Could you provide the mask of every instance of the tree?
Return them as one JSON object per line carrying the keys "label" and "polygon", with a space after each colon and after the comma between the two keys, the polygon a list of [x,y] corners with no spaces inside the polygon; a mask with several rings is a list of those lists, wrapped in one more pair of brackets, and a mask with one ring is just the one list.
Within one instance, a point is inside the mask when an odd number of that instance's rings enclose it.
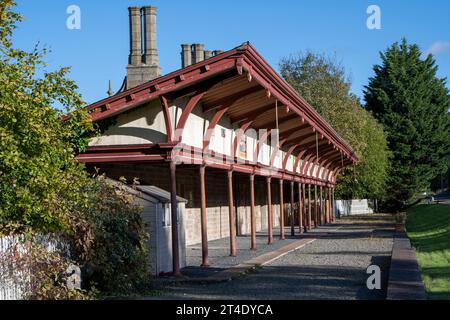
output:
{"label": "tree", "polygon": [[381,64],[373,67],[375,75],[369,79],[369,83],[364,90],[366,106],[383,125],[388,135],[389,146],[393,153],[392,164],[389,174],[388,192],[389,196],[387,203],[391,209],[400,210],[411,201],[418,192],[428,191],[431,179],[441,172],[445,172],[447,167],[450,143],[450,120],[449,115],[450,101],[449,92],[445,85],[447,80],[436,77],[438,68],[432,55],[422,59],[422,54],[417,44],[409,45],[404,38],[401,43],[395,43],[381,55]]}
{"label": "tree", "polygon": [[333,127],[352,147],[360,158],[360,162],[357,166],[344,169],[338,181],[337,196],[344,198],[383,198],[389,154],[385,134],[381,125],[366,111],[362,107],[358,99],[350,93],[351,82],[346,75],[344,68],[337,62],[335,57],[307,52],[291,56],[282,60],[280,64],[281,74]]}
{"label": "tree", "polygon": [[[32,53],[13,48],[11,36],[16,24],[23,18],[11,10],[14,1],[1,1],[0,8],[1,19],[0,30],[0,183],[0,219],[3,229],[30,228],[37,231],[50,232],[68,227],[66,219],[73,201],[80,200],[80,190],[84,183],[85,173],[73,160],[74,153],[85,147],[89,141],[86,134],[94,130],[88,114],[82,107],[83,103],[74,82],[67,78],[69,68],[64,68],[50,72],[45,69],[46,65],[43,58],[48,50],[36,47]],[[64,112],[72,112],[73,117],[68,121],[60,121]],[[56,102],[61,103],[65,110],[60,110],[50,107]],[[42,71],[43,77],[38,76]]]}
{"label": "tree", "polygon": [[[119,189],[106,183],[102,178],[93,179],[86,173],[83,166],[74,160],[74,155],[85,149],[91,137],[96,131],[74,82],[68,78],[69,67],[48,72],[44,59],[47,50],[36,47],[31,53],[13,47],[12,35],[16,25],[23,18],[13,10],[14,0],[1,0],[0,5],[0,236],[21,234],[32,243],[33,253],[26,253],[26,270],[38,270],[31,279],[37,280],[31,286],[35,291],[29,295],[36,298],[83,298],[82,294],[74,294],[65,288],[64,277],[67,263],[74,261],[83,267],[83,271],[88,275],[86,283],[96,282],[96,287],[105,292],[123,292],[139,288],[148,279],[145,242],[146,238],[140,208]],[[39,236],[54,236],[71,245],[69,258],[61,253],[48,253],[35,239]],[[57,101],[63,106],[63,110],[52,108]],[[9,255],[12,259],[16,259],[22,249]],[[62,117],[70,112],[70,118]],[[2,257],[2,264],[6,255]]]}

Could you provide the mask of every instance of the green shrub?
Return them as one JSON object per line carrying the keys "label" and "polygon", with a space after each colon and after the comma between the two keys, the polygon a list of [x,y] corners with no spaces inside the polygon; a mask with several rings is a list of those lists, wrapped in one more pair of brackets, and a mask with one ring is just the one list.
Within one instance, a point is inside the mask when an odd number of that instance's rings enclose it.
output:
{"label": "green shrub", "polygon": [[70,238],[77,253],[78,261],[83,266],[84,276],[87,287],[94,285],[104,294],[126,294],[138,292],[142,292],[147,286],[150,278],[148,269],[146,241],[148,237],[145,231],[144,224],[141,216],[142,208],[135,204],[134,197],[123,188],[110,183],[101,175],[91,184],[86,186],[86,192],[90,195],[88,208],[84,211],[73,211],[78,213],[72,217],[73,234]]}
{"label": "green shrub", "polygon": [[[55,280],[60,276],[64,263],[73,260],[84,269],[85,290],[90,290],[95,286],[104,294],[124,293],[143,289],[149,280],[147,269],[145,243],[146,237],[140,215],[141,209],[133,204],[132,197],[119,188],[108,185],[103,178],[91,179],[84,170],[84,166],[74,162],[74,155],[84,150],[96,131],[74,82],[68,78],[69,67],[49,72],[44,61],[46,50],[36,47],[31,53],[13,48],[12,34],[22,17],[12,10],[15,4],[13,0],[2,0],[0,4],[0,224],[0,235],[19,234],[29,238],[38,235],[56,235],[71,243],[71,258],[66,257],[55,251],[49,256],[42,255],[30,256],[29,264],[40,269],[38,286],[47,292],[36,294],[34,298],[65,299],[75,298],[64,290],[63,281]],[[42,261],[49,262],[48,268],[42,268]],[[61,108],[50,107],[57,103]],[[70,118],[64,117],[69,112]]]}
{"label": "green shrub", "polygon": [[35,241],[40,236],[26,237],[15,236],[10,238],[14,243],[2,252],[2,256],[0,274],[0,284],[4,285],[13,283],[15,287],[20,289],[23,294],[23,299],[32,300],[83,300],[92,299],[97,296],[97,290],[93,287],[88,290],[72,289],[67,286],[69,275],[67,271],[72,262],[64,251],[57,248],[50,250],[46,247],[49,242]]}

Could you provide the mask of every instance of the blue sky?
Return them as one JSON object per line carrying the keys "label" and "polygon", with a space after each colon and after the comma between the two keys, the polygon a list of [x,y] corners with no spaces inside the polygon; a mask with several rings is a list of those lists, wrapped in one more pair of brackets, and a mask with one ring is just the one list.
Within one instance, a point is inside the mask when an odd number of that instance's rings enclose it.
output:
{"label": "blue sky", "polygon": [[[250,41],[272,66],[278,70],[278,64],[281,58],[296,52],[309,49],[334,54],[342,61],[353,82],[352,91],[362,98],[362,91],[372,73],[373,64],[379,63],[379,52],[404,36],[411,42],[419,44],[423,51],[433,48],[439,67],[439,76],[446,77],[450,75],[450,0],[413,1],[401,0],[342,0],[281,0],[273,1],[251,0],[230,0],[224,1],[202,0],[90,0],[17,0],[18,10],[27,18],[15,32],[15,45],[24,49],[30,49],[38,42],[50,48],[52,52],[47,59],[52,69],[61,66],[72,66],[71,78],[76,80],[85,101],[91,103],[105,97],[109,80],[112,80],[114,91],[119,88],[123,79],[129,51],[128,20],[127,6],[154,5],[158,7],[158,46],[162,73],[165,74],[180,68],[180,43],[204,43],[207,49],[229,50],[246,41]],[[370,30],[366,27],[367,7],[373,4],[381,8],[381,30]],[[67,7],[73,4],[81,8],[81,30],[66,29]]]}

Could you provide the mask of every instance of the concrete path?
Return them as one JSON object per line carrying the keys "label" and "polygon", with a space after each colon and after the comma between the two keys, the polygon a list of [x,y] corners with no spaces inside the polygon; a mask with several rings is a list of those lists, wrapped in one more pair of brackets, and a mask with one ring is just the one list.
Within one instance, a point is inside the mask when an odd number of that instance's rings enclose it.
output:
{"label": "concrete path", "polygon": [[[227,300],[250,299],[361,299],[385,299],[394,231],[392,223],[381,216],[364,216],[366,217],[344,219],[331,226],[319,228],[305,235],[297,236],[296,240],[303,239],[316,239],[315,241],[274,261],[267,264],[263,267],[232,281],[223,283],[205,284],[188,283],[163,285],[159,290],[159,295],[146,299],[223,299]],[[367,290],[366,281],[368,276],[366,272],[367,266],[375,264],[381,268],[382,290]]]}

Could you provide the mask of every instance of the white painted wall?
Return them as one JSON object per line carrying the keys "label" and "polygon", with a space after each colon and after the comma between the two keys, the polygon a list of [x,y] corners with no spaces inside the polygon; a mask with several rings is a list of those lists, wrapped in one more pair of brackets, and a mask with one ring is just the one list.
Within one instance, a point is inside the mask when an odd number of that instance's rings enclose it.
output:
{"label": "white painted wall", "polygon": [[[117,118],[117,123],[109,128],[103,135],[92,139],[90,146],[119,145],[147,144],[162,143],[167,141],[166,127],[162,110],[159,100],[155,100],[143,106],[120,115]],[[215,112],[203,113],[201,104],[198,104],[188,118],[183,133],[182,142],[189,146],[193,146],[202,149],[204,135]],[[209,149],[219,153],[231,156],[235,135],[237,128],[232,125],[230,119],[225,115],[217,125],[211,138]],[[248,130],[243,137],[247,144],[247,151],[245,157],[239,152],[239,144],[237,147],[236,156],[243,160],[254,162],[254,151],[262,131]],[[169,107],[169,112],[171,116],[174,130],[189,99],[187,96],[174,100]],[[261,164],[269,165],[271,156],[275,150],[266,141],[262,146],[259,155],[258,160]],[[286,151],[280,151],[276,156],[274,162],[274,168],[281,169]],[[298,168],[293,168],[296,158],[292,154],[287,162],[286,169],[293,172],[298,171],[301,165],[301,160]],[[317,177],[319,167],[314,165],[313,172],[313,176]]]}
{"label": "white painted wall", "polygon": [[[136,195],[135,202],[143,208],[142,217],[145,224],[146,231],[150,235],[147,242],[148,256],[148,265],[152,275],[157,276],[162,273],[168,273],[172,271],[172,253],[171,214],[171,207],[170,203],[161,202],[156,197],[152,197],[150,194],[136,193],[129,191]],[[179,241],[179,246],[180,268],[186,267],[186,247],[185,224],[185,201],[178,201]]]}
{"label": "white painted wall", "polygon": [[190,116],[189,116],[184,129],[182,138],[182,142],[189,146],[193,146],[199,148],[203,148],[203,143],[204,133],[208,127],[210,121],[205,117],[203,117],[202,111],[202,107],[198,104],[194,109]]}
{"label": "white painted wall", "polygon": [[335,207],[335,211],[337,216],[342,215],[340,216],[359,215],[369,214],[373,213],[373,209],[369,207],[369,204],[367,199],[361,199],[363,200],[356,199],[354,200],[336,200]]}
{"label": "white painted wall", "polygon": [[143,106],[125,113],[121,114],[117,117],[116,124],[107,129],[105,133],[102,136],[93,138],[89,146],[121,145],[134,144],[149,144],[165,142],[167,141],[167,134],[164,120],[164,116],[159,102],[155,100]]}

